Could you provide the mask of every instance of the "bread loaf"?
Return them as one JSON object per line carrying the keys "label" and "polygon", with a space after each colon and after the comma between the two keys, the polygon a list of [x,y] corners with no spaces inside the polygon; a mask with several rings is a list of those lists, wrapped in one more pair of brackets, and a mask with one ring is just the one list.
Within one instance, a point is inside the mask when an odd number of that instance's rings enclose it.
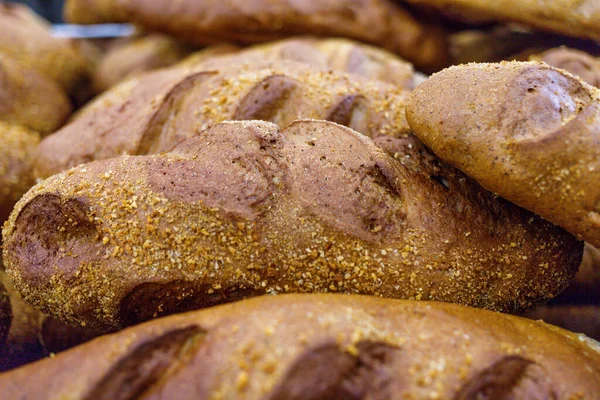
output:
{"label": "bread loaf", "polygon": [[6,123],[0,120],[0,224],[6,220],[14,205],[26,191],[30,189],[35,182],[33,175],[33,155],[40,139],[38,134],[18,125]]}
{"label": "bread loaf", "polygon": [[3,347],[11,324],[12,315],[10,302],[5,288],[0,281],[0,350]]}
{"label": "bread loaf", "polygon": [[77,42],[53,37],[50,30],[50,24],[38,16],[26,6],[17,3],[4,2],[0,4],[0,53],[12,58],[25,68],[32,69],[56,82],[68,92],[73,92],[90,74],[93,66],[81,51]]}
{"label": "bread loaf", "polygon": [[416,6],[434,7],[447,14],[465,21],[513,21],[542,30],[559,33],[565,35],[600,40],[600,3],[595,0],[554,0],[550,1],[522,0],[516,2],[512,0],[406,0]]}
{"label": "bread loaf", "polygon": [[600,304],[600,250],[586,243],[584,249],[583,260],[573,282],[569,286],[556,300],[564,303]]}
{"label": "bread loaf", "polygon": [[224,56],[206,58],[205,51],[199,52],[198,56],[192,55],[183,63],[198,68],[212,68],[221,69],[227,66],[248,63],[259,64],[267,60],[275,61],[286,60],[305,63],[318,68],[331,68],[371,79],[377,79],[409,89],[414,89],[414,71],[412,65],[394,54],[378,48],[347,39],[335,38],[321,39],[305,37],[287,39],[260,45],[252,46],[247,49]]}
{"label": "bread loaf", "polygon": [[552,324],[576,333],[582,333],[596,340],[600,340],[600,305],[566,304],[558,304],[539,307],[525,314],[524,317],[537,320],[542,320],[547,323]]}
{"label": "bread loaf", "polygon": [[522,310],[558,294],[570,282],[581,260],[582,245],[562,230],[490,194],[456,170],[443,165],[414,138],[389,138],[396,158],[388,156],[368,138],[348,128],[326,121],[300,120],[281,130],[269,122],[229,122],[218,124],[181,143],[171,152],[155,156],[123,157],[86,164],[47,179],[33,189],[19,202],[4,229],[4,259],[7,271],[27,301],[64,320],[109,330],[163,315],[266,293],[305,292],[335,292],[371,294],[385,297],[440,300],[506,311]]}
{"label": "bread loaf", "polygon": [[275,2],[267,0],[213,0],[155,1],[151,2],[138,0],[68,0],[65,9],[66,18],[73,23],[90,23],[122,21],[133,22],[146,28],[158,30],[199,45],[228,41],[247,43],[259,43],[291,36],[307,34],[328,37],[345,37],[373,44],[399,54],[418,66],[429,70],[438,69],[447,62],[447,47],[445,36],[440,27],[423,23],[410,14],[398,3],[388,0],[359,0],[350,2],[343,0],[298,1],[288,0]]}
{"label": "bread loaf", "polygon": [[110,47],[99,63],[93,78],[93,84],[96,92],[101,92],[115,85],[129,76],[142,72],[172,65],[181,60],[191,53],[190,49],[168,36],[159,34],[149,34],[138,37],[121,41]]}
{"label": "bread loaf", "polygon": [[473,64],[451,67],[431,77],[412,92],[406,112],[409,123],[415,134],[441,158],[459,168],[482,184],[487,189],[543,217],[596,246],[600,246],[600,190],[593,182],[600,181],[600,91],[568,73],[541,63],[510,62],[495,64]]}
{"label": "bread loaf", "polygon": [[451,304],[377,299],[373,297],[333,295],[288,295],[273,297],[269,296],[157,320],[100,338],[50,359],[0,375],[0,398],[45,400],[54,398],[113,400],[141,398],[148,399],[292,399],[296,400],[347,399],[595,399],[600,391],[600,344],[582,335],[577,335],[541,322]]}
{"label": "bread loaf", "polygon": [[380,81],[373,81],[331,70],[318,69],[302,63],[279,61],[241,66],[236,63],[231,67],[211,68],[183,66],[155,72],[127,81],[106,93],[81,112],[73,122],[41,142],[37,155],[36,175],[44,178],[82,163],[126,154],[137,155],[166,151],[182,140],[191,137],[211,124],[228,120],[267,120],[284,127],[299,118],[328,119],[348,126],[368,136],[388,135],[405,136],[409,132],[404,113],[404,105],[408,92]]}
{"label": "bread loaf", "polygon": [[595,57],[583,51],[564,47],[560,47],[548,50],[540,54],[533,55],[529,58],[533,61],[542,61],[554,67],[566,70],[574,75],[578,76],[587,83],[596,87],[600,87],[600,61]]}

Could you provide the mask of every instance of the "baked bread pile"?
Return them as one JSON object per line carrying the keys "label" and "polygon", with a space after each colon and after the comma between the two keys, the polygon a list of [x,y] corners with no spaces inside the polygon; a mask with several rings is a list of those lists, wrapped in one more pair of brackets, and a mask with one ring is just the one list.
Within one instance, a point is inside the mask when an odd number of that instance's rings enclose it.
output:
{"label": "baked bread pile", "polygon": [[[600,170],[598,62],[597,35],[598,7],[595,2],[522,2],[511,8],[505,2],[448,0],[200,1],[68,0],[64,9],[67,20],[78,23],[131,22],[137,24],[138,36],[108,44],[102,57],[49,36],[48,27],[19,6],[1,6],[11,22],[18,15],[47,36],[17,59],[0,45],[0,133],[10,145],[0,145],[0,219],[4,220],[0,298],[0,370],[15,369],[0,375],[0,398],[147,399],[346,399],[595,399],[600,391],[600,344],[586,336],[600,337],[600,195],[595,184]],[[99,95],[72,115],[71,99],[93,88]],[[450,65],[451,60],[473,60],[490,62]],[[74,348],[34,364],[22,365],[70,348]],[[29,53],[56,61],[53,68]],[[575,333],[534,319],[550,321]]]}

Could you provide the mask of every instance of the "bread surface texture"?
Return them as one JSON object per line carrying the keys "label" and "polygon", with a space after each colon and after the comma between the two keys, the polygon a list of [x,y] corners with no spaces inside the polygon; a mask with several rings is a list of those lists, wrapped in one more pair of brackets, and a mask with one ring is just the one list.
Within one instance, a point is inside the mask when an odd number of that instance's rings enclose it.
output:
{"label": "bread surface texture", "polygon": [[33,188],[18,204],[3,232],[5,267],[26,300],[64,320],[105,329],[113,329],[169,313],[192,309],[265,293],[308,292],[360,293],[393,298],[435,299],[506,311],[521,310],[559,294],[573,277],[581,260],[582,246],[572,236],[528,212],[495,197],[455,169],[442,164],[414,138],[376,138],[378,144],[351,129],[328,121],[300,120],[283,129],[265,121],[219,123],[180,144],[171,152],[149,156],[128,156],[82,165],[50,178]]}
{"label": "bread surface texture", "polygon": [[596,246],[600,245],[600,192],[594,183],[600,180],[600,91],[565,71],[556,69],[543,63],[529,62],[504,62],[495,64],[470,64],[451,67],[431,77],[412,92],[407,107],[407,119],[415,134],[441,158],[473,177],[486,188],[504,198],[532,211]]}
{"label": "bread surface texture", "polygon": [[136,23],[148,29],[158,30],[195,44],[203,45],[229,41],[247,43],[259,43],[299,35],[312,35],[328,37],[345,37],[372,44],[399,54],[408,60],[425,69],[437,69],[447,62],[446,34],[437,26],[421,22],[397,3],[387,0],[359,0],[350,2],[343,0],[300,1],[292,0],[279,1],[261,0],[244,1],[236,0],[183,1],[99,0],[69,0],[66,5],[66,19],[76,23],[90,23],[124,21]]}
{"label": "bread surface texture", "polygon": [[398,301],[359,296],[329,295],[288,295],[272,297],[268,296],[157,320],[100,338],[50,359],[0,375],[0,397],[5,398],[36,399],[176,399],[400,399],[405,398],[476,399],[480,398],[551,399],[595,399],[599,391],[600,347],[595,341],[540,322],[445,303]]}
{"label": "bread surface texture", "polygon": [[6,289],[0,281],[0,349],[4,346],[10,327],[12,318],[12,314],[11,305]]}
{"label": "bread surface texture", "polygon": [[537,320],[542,320],[547,323],[551,324],[576,333],[582,333],[596,340],[600,340],[600,305],[596,304],[555,304],[539,307],[525,314],[524,317]]}
{"label": "bread surface texture", "polygon": [[381,81],[371,80],[329,69],[324,69],[293,61],[266,61],[257,64],[255,60],[246,65],[220,62],[219,67],[183,65],[146,74],[129,80],[106,92],[81,111],[72,122],[42,142],[36,157],[36,175],[43,178],[89,161],[114,157],[125,154],[136,155],[150,154],[170,150],[180,141],[193,136],[210,125],[227,120],[266,120],[284,127],[298,119],[327,119],[350,127],[368,136],[374,137],[380,135],[405,136],[410,132],[403,112],[408,91]]}
{"label": "bread surface texture", "polygon": [[600,87],[600,60],[584,51],[579,50],[566,47],[558,47],[543,52],[543,53],[532,55],[530,58],[531,61],[542,61],[554,67],[565,70],[579,77],[589,84],[596,87]]}

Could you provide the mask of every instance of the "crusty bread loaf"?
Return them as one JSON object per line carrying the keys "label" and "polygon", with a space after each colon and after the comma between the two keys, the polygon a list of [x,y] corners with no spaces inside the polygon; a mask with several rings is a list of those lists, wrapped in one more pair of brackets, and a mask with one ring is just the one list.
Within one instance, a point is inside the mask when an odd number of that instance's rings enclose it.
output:
{"label": "crusty bread loaf", "polygon": [[180,141],[194,135],[211,124],[227,120],[267,120],[284,127],[300,118],[328,119],[350,127],[366,135],[374,137],[382,134],[405,136],[409,131],[404,112],[404,104],[408,93],[401,88],[378,81],[373,81],[331,70],[320,69],[301,63],[286,61],[244,65],[233,63],[233,67],[211,68],[183,66],[154,72],[125,82],[101,96],[78,115],[73,122],[44,140],[40,145],[36,160],[36,175],[44,178],[82,163],[127,154],[146,154],[169,150]]}
{"label": "crusty bread loaf", "polygon": [[156,29],[196,44],[202,45],[225,41],[236,41],[246,43],[263,42],[296,35],[306,34],[329,37],[346,37],[373,44],[399,54],[420,67],[427,69],[438,69],[447,62],[447,46],[444,34],[438,26],[425,24],[414,17],[399,4],[389,0],[358,0],[351,2],[344,0],[297,1],[289,0],[275,2],[268,0],[186,0],[182,1],[104,0],[68,0],[65,8],[66,18],[74,23],[93,23],[111,21],[123,21],[134,22],[149,29]]}
{"label": "crusty bread loaf", "polygon": [[206,58],[204,51],[190,57],[183,63],[192,66],[206,68],[221,68],[232,65],[250,63],[260,63],[268,60],[277,61],[282,60],[297,61],[321,68],[331,68],[341,71],[362,76],[366,78],[382,80],[409,89],[414,89],[414,71],[412,65],[394,54],[379,48],[357,42],[349,39],[333,38],[323,39],[304,37],[287,39],[256,46],[224,56]]}
{"label": "crusty bread loaf", "polygon": [[3,347],[10,328],[11,322],[12,317],[11,306],[6,289],[0,281],[0,350]]}
{"label": "crusty bread loaf", "polygon": [[37,71],[41,74],[55,81],[69,93],[76,89],[78,84],[85,80],[91,72],[92,65],[80,51],[78,42],[53,37],[50,31],[50,25],[26,6],[16,3],[0,2],[0,54],[4,54],[16,60],[20,65]]}
{"label": "crusty bread loaf", "polygon": [[119,41],[110,47],[103,57],[94,73],[93,85],[96,92],[101,92],[113,86],[128,77],[142,72],[172,65],[178,62],[191,53],[191,49],[166,35],[158,34],[147,34],[139,37],[129,38]]}
{"label": "crusty bread loaf", "polygon": [[558,304],[539,307],[525,314],[524,317],[537,320],[542,320],[547,323],[552,324],[576,333],[582,333],[596,340],[600,340],[600,305],[585,305],[579,304],[575,305],[563,304]]}
{"label": "crusty bread loaf", "polygon": [[100,338],[50,359],[0,375],[0,398],[13,399],[148,399],[176,399],[180,400],[219,399],[321,400],[326,399],[514,399],[593,400],[600,391],[600,344],[582,335],[577,335],[542,322],[444,303],[398,301],[359,296],[327,295],[288,295],[273,297],[269,296],[157,320]]}
{"label": "crusty bread loaf", "polygon": [[4,222],[10,213],[14,205],[26,191],[30,189],[35,182],[33,175],[33,156],[40,139],[38,134],[18,125],[6,123],[0,120],[0,225]]}
{"label": "crusty bread loaf", "polygon": [[532,55],[529,60],[536,61],[542,61],[554,67],[563,69],[579,77],[592,86],[600,87],[600,60],[597,58],[583,51],[565,47],[560,47],[548,50],[540,54]]}
{"label": "crusty bread loaf", "polygon": [[473,64],[451,67],[434,75],[412,92],[407,109],[407,118],[416,135],[441,158],[461,169],[491,191],[521,206],[534,212],[596,246],[600,246],[600,188],[592,183],[600,181],[600,91],[568,73],[541,63],[510,62],[495,64]]}
{"label": "crusty bread loaf", "polygon": [[41,75],[32,69],[26,68],[0,52],[0,121],[17,124],[32,130],[45,134],[52,132],[57,129],[64,123],[71,111],[71,106],[69,100],[64,92],[56,83]]}
{"label": "crusty bread loaf", "polygon": [[563,303],[596,304],[600,304],[600,250],[586,243],[584,249],[583,260],[573,282],[569,286],[555,301]]}
{"label": "crusty bread loaf", "polygon": [[109,330],[169,313],[182,311],[265,293],[308,292],[362,293],[395,298],[433,299],[509,311],[521,310],[558,294],[570,282],[581,260],[582,245],[562,230],[486,192],[460,172],[441,163],[414,138],[377,138],[396,155],[390,158],[372,140],[348,128],[326,121],[305,120],[294,122],[285,131],[266,121],[220,123],[181,143],[171,152],[153,156],[123,157],[86,164],[49,178],[31,190],[18,204],[4,230],[4,263],[16,286],[30,303],[64,320]]}
{"label": "crusty bread loaf", "polygon": [[596,0],[555,0],[549,1],[527,0],[405,0],[418,6],[434,7],[451,16],[467,21],[515,21],[536,28],[565,35],[600,40],[600,3]]}
{"label": "crusty bread loaf", "polygon": [[23,300],[7,278],[5,273],[0,270],[0,285],[3,284],[9,296],[13,319],[4,346],[0,346],[0,372],[15,368],[70,348],[96,337],[99,333],[86,328],[69,326],[51,317],[44,315]]}

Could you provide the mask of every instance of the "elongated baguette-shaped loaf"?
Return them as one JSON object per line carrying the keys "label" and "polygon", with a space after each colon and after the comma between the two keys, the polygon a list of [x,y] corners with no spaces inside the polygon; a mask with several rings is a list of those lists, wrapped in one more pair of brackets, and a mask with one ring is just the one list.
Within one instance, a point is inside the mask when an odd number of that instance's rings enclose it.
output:
{"label": "elongated baguette-shaped loaf", "polygon": [[139,157],[127,156],[83,165],[52,177],[32,189],[16,207],[3,232],[5,267],[25,299],[47,312],[67,321],[109,330],[162,315],[265,293],[308,292],[362,293],[395,298],[434,299],[508,311],[522,310],[559,293],[570,282],[581,260],[582,245],[564,231],[488,193],[458,171],[442,164],[414,138],[377,138],[396,155],[390,158],[370,139],[346,127],[325,121],[299,120],[283,130],[268,122],[226,122],[209,128],[165,154]]}
{"label": "elongated baguette-shaped loaf", "polygon": [[596,0],[554,0],[550,1],[528,0],[521,0],[516,2],[512,0],[407,0],[407,2],[420,6],[435,7],[446,13],[465,20],[488,21],[515,21],[536,28],[566,35],[599,40],[600,36],[600,3]]}
{"label": "elongated baguette-shaped loaf", "polygon": [[77,165],[94,160],[110,158],[125,154],[140,155],[170,150],[179,142],[194,135],[211,124],[228,120],[244,120],[257,119],[270,121],[284,127],[296,120],[304,118],[327,119],[350,127],[368,136],[388,135],[407,136],[409,129],[403,112],[408,91],[380,81],[373,81],[329,69],[319,69],[299,62],[279,61],[241,66],[234,62],[233,67],[205,68],[201,66],[196,69],[188,65],[155,72],[127,81],[106,93],[81,112],[73,122],[49,137],[40,144],[36,164],[36,175],[44,178]]}
{"label": "elongated baguette-shaped loaf", "polygon": [[536,62],[510,62],[494,64],[471,64],[452,67],[434,75],[412,92],[407,109],[407,118],[416,135],[441,158],[462,170],[489,190],[543,217],[593,245],[600,246],[600,186],[593,184],[600,181],[600,90],[561,70]]}
{"label": "elongated baguette-shaped loaf", "polygon": [[50,359],[0,375],[0,398],[12,399],[122,400],[135,398],[193,400],[216,399],[322,400],[329,399],[421,399],[432,398],[456,400],[477,399],[595,399],[600,391],[600,344],[582,335],[577,335],[542,322],[444,303],[399,301],[360,296],[326,295],[287,295],[254,299],[160,319],[100,338]]}
{"label": "elongated baguette-shaped loaf", "polygon": [[275,2],[268,0],[187,0],[174,2],[165,0],[151,2],[139,0],[68,0],[65,10],[66,19],[76,23],[90,23],[124,21],[136,23],[146,28],[159,30],[193,43],[203,45],[226,41],[237,41],[245,43],[265,42],[296,35],[314,35],[328,37],[345,37],[373,44],[399,54],[420,67],[427,69],[441,68],[447,61],[447,47],[445,35],[440,27],[419,21],[399,4],[389,0],[334,0],[306,1],[288,0]]}

